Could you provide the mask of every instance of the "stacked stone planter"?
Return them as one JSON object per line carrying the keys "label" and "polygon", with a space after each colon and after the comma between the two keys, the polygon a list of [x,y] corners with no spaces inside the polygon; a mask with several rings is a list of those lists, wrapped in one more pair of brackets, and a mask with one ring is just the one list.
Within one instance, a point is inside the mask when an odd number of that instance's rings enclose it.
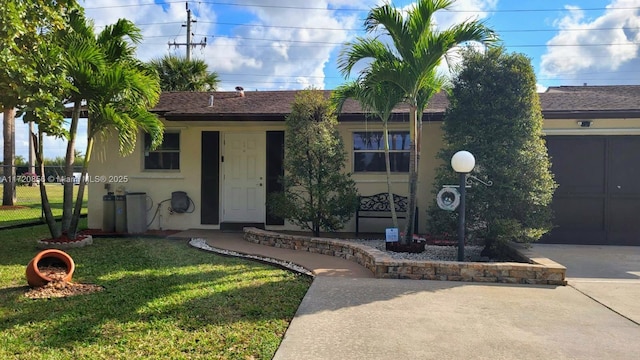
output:
{"label": "stacked stone planter", "polygon": [[527,259],[528,263],[508,262],[487,262],[423,261],[401,260],[390,258],[385,252],[360,244],[342,240],[283,234],[254,228],[245,228],[244,239],[251,242],[263,245],[340,257],[357,263],[372,271],[377,278],[413,279],[503,283],[526,284],[566,285],[565,275],[566,271],[565,267],[549,259],[543,258],[529,258],[517,248],[513,250],[523,259]]}

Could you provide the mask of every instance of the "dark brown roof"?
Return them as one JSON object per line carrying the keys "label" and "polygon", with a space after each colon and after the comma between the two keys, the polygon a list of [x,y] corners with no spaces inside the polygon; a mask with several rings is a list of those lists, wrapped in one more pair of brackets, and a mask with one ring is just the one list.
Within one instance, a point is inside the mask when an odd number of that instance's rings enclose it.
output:
{"label": "dark brown roof", "polygon": [[[290,105],[299,91],[245,91],[243,97],[237,92],[164,92],[153,111],[169,120],[193,120],[216,121],[224,120],[247,121],[281,121],[290,111]],[[561,86],[559,87],[550,87],[546,92],[539,94],[543,113],[546,118],[640,117],[640,86]],[[443,92],[434,96],[425,112],[424,120],[440,120],[449,102]],[[344,104],[340,117],[340,121],[362,120],[364,115],[357,101],[349,100]],[[401,105],[394,112],[394,120],[406,121],[409,107]],[[209,106],[211,96],[213,96],[213,106]],[[325,91],[326,96],[330,96],[330,91]]]}
{"label": "dark brown roof", "polygon": [[640,86],[632,85],[618,85],[616,86],[567,86],[549,87],[546,92],[540,94],[541,104],[545,117],[550,118],[566,117],[567,115],[574,114],[578,117],[640,117]]}

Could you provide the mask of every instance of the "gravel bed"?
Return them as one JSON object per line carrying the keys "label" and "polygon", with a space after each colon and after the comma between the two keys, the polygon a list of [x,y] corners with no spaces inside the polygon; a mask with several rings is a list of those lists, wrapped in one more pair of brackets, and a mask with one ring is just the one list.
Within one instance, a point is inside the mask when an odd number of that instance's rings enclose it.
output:
{"label": "gravel bed", "polygon": [[[425,245],[425,251],[421,253],[399,253],[385,250],[385,240],[379,240],[349,239],[348,241],[359,243],[375,248],[384,252],[393,259],[420,260],[451,261],[457,261],[457,254],[458,248],[454,246]],[[483,246],[465,246],[465,261],[488,261],[480,256]]]}

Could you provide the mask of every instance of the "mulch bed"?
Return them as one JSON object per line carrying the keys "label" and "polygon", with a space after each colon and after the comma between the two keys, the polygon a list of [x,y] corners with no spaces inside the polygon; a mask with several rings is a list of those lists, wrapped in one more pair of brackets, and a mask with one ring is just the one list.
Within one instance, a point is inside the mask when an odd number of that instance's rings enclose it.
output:
{"label": "mulch bed", "polygon": [[87,234],[78,234],[75,239],[70,239],[67,234],[63,233],[60,237],[56,238],[51,238],[39,240],[42,242],[57,243],[71,243],[78,242],[86,238],[88,236],[84,236]]}
{"label": "mulch bed", "polygon": [[0,205],[0,210],[13,210],[26,209],[30,208],[27,206],[23,206],[15,205],[11,206],[7,205]]}
{"label": "mulch bed", "polygon": [[92,284],[84,284],[62,281],[66,275],[66,270],[67,269],[55,266],[45,266],[37,268],[41,273],[54,280],[42,286],[30,289],[25,294],[25,296],[32,299],[57,298],[88,294],[104,290],[104,287]]}

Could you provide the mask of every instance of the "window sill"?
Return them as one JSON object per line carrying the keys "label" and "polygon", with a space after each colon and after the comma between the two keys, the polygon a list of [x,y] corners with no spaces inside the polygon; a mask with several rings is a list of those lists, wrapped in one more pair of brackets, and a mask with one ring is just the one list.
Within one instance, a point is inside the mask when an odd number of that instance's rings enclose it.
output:
{"label": "window sill", "polygon": [[[369,173],[365,174],[352,174],[352,179],[357,183],[386,183],[387,181],[386,177],[386,173]],[[392,175],[390,179],[392,183],[400,183],[404,184],[408,183],[408,179],[407,174],[396,176]]]}
{"label": "window sill", "polygon": [[[387,175],[386,171],[369,171],[365,172],[352,172],[352,176],[385,176]],[[408,171],[406,172],[392,172],[390,176],[393,178],[394,177],[399,177],[406,176],[410,173]]]}
{"label": "window sill", "polygon": [[129,176],[129,178],[134,179],[184,179],[184,175],[177,173],[173,174],[169,173],[146,173],[142,174]]}

